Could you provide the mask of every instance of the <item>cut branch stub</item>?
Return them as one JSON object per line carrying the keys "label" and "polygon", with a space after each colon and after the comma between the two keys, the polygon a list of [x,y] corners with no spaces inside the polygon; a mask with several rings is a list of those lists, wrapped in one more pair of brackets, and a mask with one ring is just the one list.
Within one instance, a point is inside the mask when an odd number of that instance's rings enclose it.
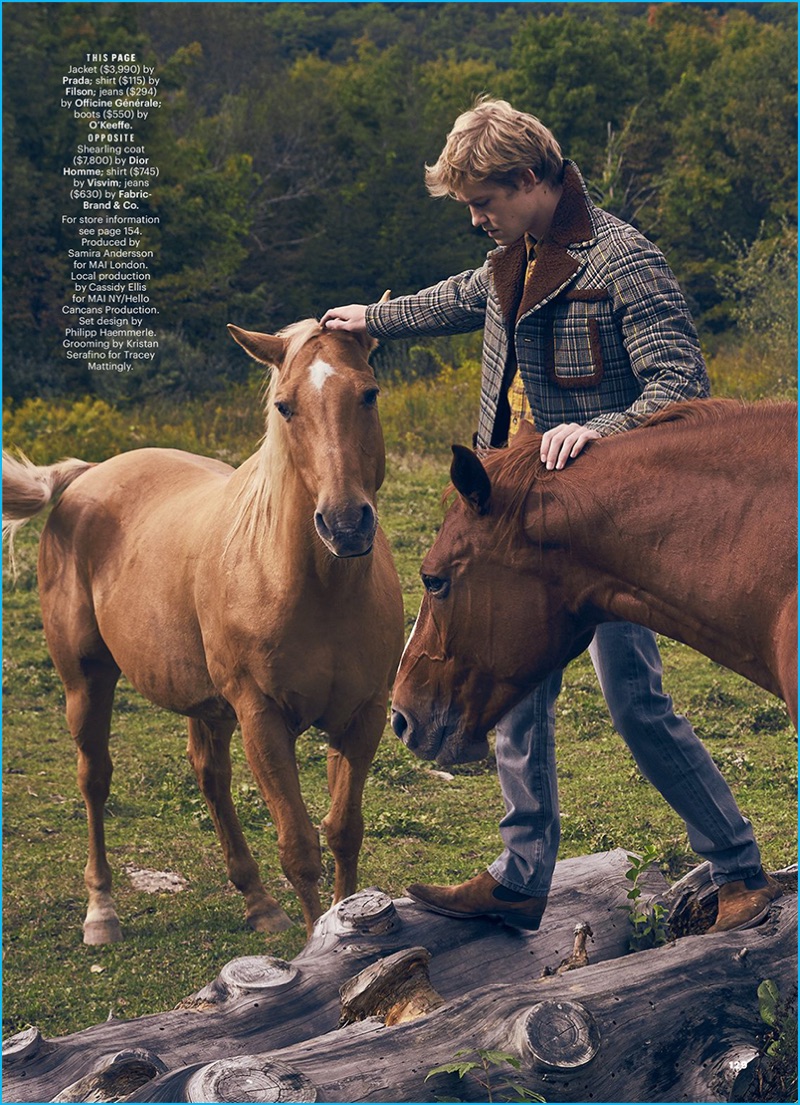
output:
{"label": "cut branch stub", "polygon": [[228,1059],[217,1060],[197,1070],[187,1081],[185,1089],[186,1102],[229,1103],[313,1102],[317,1100],[317,1090],[308,1078],[284,1063],[261,1056],[238,1056]]}
{"label": "cut branch stub", "polygon": [[341,901],[336,908],[336,914],[340,923],[346,931],[356,932],[363,935],[383,935],[392,931],[400,926],[400,921],[391,898],[377,888],[369,888]]}
{"label": "cut branch stub", "polygon": [[2,1046],[2,1063],[3,1069],[31,1058],[37,1054],[43,1042],[43,1038],[39,1028],[31,1027],[14,1035],[3,1041]]}
{"label": "cut branch stub", "polygon": [[760,1059],[760,1051],[749,1042],[739,1043],[731,1043],[726,1052],[710,1062],[706,1072],[706,1083],[710,1091],[715,1093],[720,1101],[736,1101],[753,1100],[749,1092],[756,1076]]}
{"label": "cut branch stub", "polygon": [[717,889],[711,880],[711,863],[705,862],[692,870],[670,888],[665,896],[667,906],[670,931],[676,937],[706,932],[715,919],[717,910]]}
{"label": "cut branch stub", "polygon": [[431,985],[428,968],[431,954],[424,947],[413,947],[383,958],[368,967],[340,988],[342,1008],[339,1027],[374,1016],[381,1018],[386,1025],[400,1024],[424,1015],[446,1003]]}
{"label": "cut branch stub", "polygon": [[584,1006],[576,1002],[564,1001],[543,1001],[530,1008],[524,1015],[521,1022],[522,1047],[532,1058],[535,1064],[548,1070],[574,1070],[588,1064],[597,1054],[600,1044],[600,1032],[592,1015]]}
{"label": "cut branch stub", "polygon": [[265,990],[275,990],[289,987],[299,979],[299,972],[297,967],[279,958],[268,956],[247,956],[237,958],[227,963],[220,972],[219,978],[229,990],[249,993]]}
{"label": "cut branch stub", "polygon": [[91,1102],[115,1102],[133,1095],[135,1091],[153,1079],[166,1072],[167,1068],[158,1056],[145,1049],[133,1048],[124,1050],[103,1058],[96,1064],[92,1072],[68,1086],[50,1100],[56,1103]]}
{"label": "cut branch stub", "polygon": [[294,965],[276,957],[266,956],[247,956],[234,959],[223,966],[218,977],[201,990],[178,1003],[175,1009],[191,1009],[195,1011],[212,1011],[233,997],[256,993],[266,995],[279,993],[295,984],[301,976],[301,971]]}

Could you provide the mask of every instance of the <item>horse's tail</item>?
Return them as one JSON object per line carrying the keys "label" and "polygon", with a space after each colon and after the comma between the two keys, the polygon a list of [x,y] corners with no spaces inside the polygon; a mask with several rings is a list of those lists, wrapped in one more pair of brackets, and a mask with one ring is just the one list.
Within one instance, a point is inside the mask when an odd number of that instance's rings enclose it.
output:
{"label": "horse's tail", "polygon": [[37,466],[21,453],[15,457],[3,450],[2,459],[2,528],[3,540],[8,540],[13,571],[13,543],[15,534],[24,523],[42,511],[51,503],[77,478],[95,464],[72,458],[47,466]]}

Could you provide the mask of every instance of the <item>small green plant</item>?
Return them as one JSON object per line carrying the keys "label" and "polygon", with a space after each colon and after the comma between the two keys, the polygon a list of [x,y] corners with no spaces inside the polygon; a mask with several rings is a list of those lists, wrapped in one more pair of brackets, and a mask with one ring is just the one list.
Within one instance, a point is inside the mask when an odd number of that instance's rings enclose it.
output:
{"label": "small green plant", "polygon": [[[470,1074],[485,1092],[487,1102],[501,1101],[510,1102],[545,1102],[545,1098],[515,1082],[505,1070],[499,1069],[506,1065],[517,1071],[521,1070],[521,1061],[507,1052],[481,1048],[473,1050],[460,1050],[455,1053],[454,1061],[431,1069],[426,1076],[425,1081],[437,1074],[456,1074],[460,1080]],[[436,1101],[461,1101],[463,1098],[449,1098],[437,1097]],[[517,1096],[497,1096],[509,1092]]]}
{"label": "small green plant", "polygon": [[769,1028],[762,1045],[763,1061],[758,1068],[758,1100],[795,1101],[797,1097],[797,1039],[798,1029],[797,1012],[788,1001],[782,1001],[778,985],[773,979],[761,981],[757,991],[761,1019]]}
{"label": "small green plant", "polygon": [[658,903],[640,903],[642,892],[641,879],[645,871],[659,857],[656,849],[648,845],[643,851],[642,855],[628,854],[627,858],[631,865],[626,872],[626,878],[634,883],[627,893],[629,904],[625,907],[629,913],[632,930],[629,940],[630,951],[640,951],[666,944],[670,938],[666,908]]}

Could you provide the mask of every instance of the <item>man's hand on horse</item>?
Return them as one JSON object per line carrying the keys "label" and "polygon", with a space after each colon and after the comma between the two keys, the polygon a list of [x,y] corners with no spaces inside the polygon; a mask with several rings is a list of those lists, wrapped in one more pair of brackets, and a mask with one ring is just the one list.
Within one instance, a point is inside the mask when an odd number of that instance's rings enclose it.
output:
{"label": "man's hand on horse", "polygon": [[345,306],[341,306],[328,309],[320,320],[323,327],[334,330],[339,329],[351,332],[362,333],[366,332],[365,314],[366,306],[362,304],[352,304]]}
{"label": "man's hand on horse", "polygon": [[548,470],[564,468],[568,460],[577,456],[588,442],[603,436],[597,431],[575,423],[561,424],[545,432],[542,438],[541,449],[541,460]]}

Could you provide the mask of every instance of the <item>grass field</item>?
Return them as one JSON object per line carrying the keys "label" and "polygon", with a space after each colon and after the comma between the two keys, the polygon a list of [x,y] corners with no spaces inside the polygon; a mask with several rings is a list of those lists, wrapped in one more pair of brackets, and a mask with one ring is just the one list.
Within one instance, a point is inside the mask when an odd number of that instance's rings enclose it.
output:
{"label": "grass field", "polygon": [[[131,1017],[168,1008],[209,982],[232,957],[268,953],[291,959],[305,943],[302,926],[272,938],[245,929],[241,899],[227,881],[221,853],[184,752],[184,720],[153,707],[121,681],[112,730],[115,775],[108,810],[108,842],[125,942],[107,947],[84,947],[81,929],[85,906],[82,872],[86,857],[85,814],[75,780],[75,759],[63,716],[63,692],[44,645],[35,579],[37,524],[30,524],[17,539],[18,578],[14,587],[4,573],[4,655],[3,806],[4,1036],[34,1024],[48,1037],[74,1031],[116,1015]],[[387,727],[365,793],[366,834],[359,881],[398,897],[410,881],[456,881],[474,874],[498,854],[502,805],[493,759],[453,770],[447,779],[409,754]],[[559,780],[563,815],[562,858],[621,846],[634,851],[653,845],[669,878],[678,877],[695,863],[682,823],[643,779],[610,723],[587,656],[570,665],[558,709]],[[754,825],[768,868],[796,861],[797,745],[784,707],[771,696],[681,645],[662,640],[667,685],[679,710],[688,714]],[[444,454],[427,458],[401,448],[392,453],[380,502],[381,518],[396,557],[410,627],[420,600],[419,564],[441,520],[440,493],[447,480]],[[234,791],[246,835],[270,887],[293,918],[300,919],[298,903],[279,869],[274,829],[234,739]],[[311,731],[298,742],[302,782],[311,816],[319,822],[327,809],[324,735]],[[180,873],[189,883],[181,893],[148,894],[133,888],[126,866]],[[325,851],[324,894],[330,894],[333,862]],[[454,438],[469,440],[453,423]]]}

